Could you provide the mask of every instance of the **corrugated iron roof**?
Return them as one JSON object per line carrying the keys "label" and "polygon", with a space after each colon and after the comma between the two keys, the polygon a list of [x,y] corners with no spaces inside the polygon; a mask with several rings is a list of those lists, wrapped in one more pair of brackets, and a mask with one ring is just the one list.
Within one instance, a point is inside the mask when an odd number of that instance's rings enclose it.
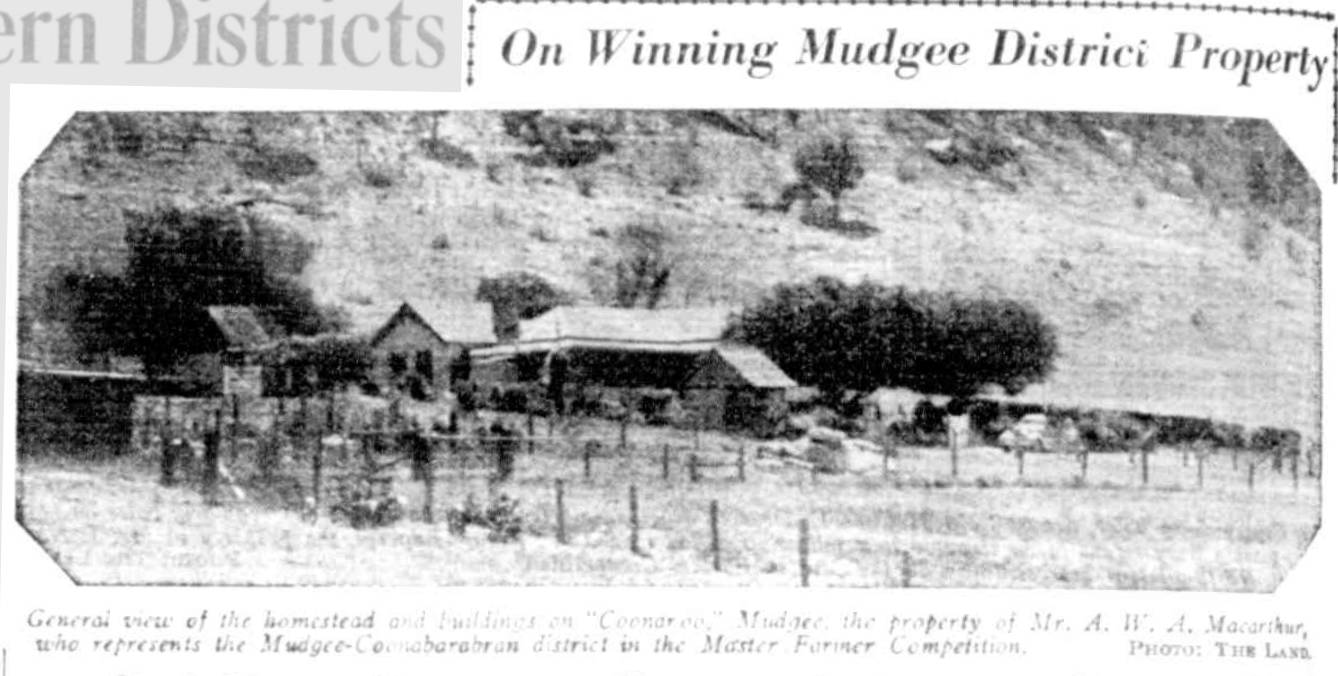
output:
{"label": "corrugated iron roof", "polygon": [[781,389],[797,387],[797,383],[792,379],[764,354],[754,347],[743,345],[722,345],[713,350],[717,355],[738,372],[743,379],[754,387],[768,389],[777,388]]}
{"label": "corrugated iron roof", "polygon": [[470,302],[435,301],[424,299],[409,299],[401,302],[395,312],[384,321],[378,335],[403,313],[415,315],[445,342],[468,345],[490,345],[497,342],[494,327],[492,305],[488,303]]}
{"label": "corrugated iron roof", "polygon": [[518,344],[559,342],[565,347],[587,344],[625,346],[649,345],[700,344],[706,349],[722,339],[730,312],[727,308],[637,309],[585,306],[564,306],[553,309],[537,318],[520,322]]}
{"label": "corrugated iron roof", "polygon": [[244,306],[210,306],[205,309],[209,316],[221,333],[229,348],[249,350],[258,349],[268,344],[271,339],[257,318],[252,308]]}

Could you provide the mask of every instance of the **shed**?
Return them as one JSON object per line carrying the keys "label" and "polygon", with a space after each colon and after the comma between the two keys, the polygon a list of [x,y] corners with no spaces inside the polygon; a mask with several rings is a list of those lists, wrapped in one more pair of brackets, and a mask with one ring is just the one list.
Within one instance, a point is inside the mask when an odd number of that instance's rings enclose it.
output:
{"label": "shed", "polygon": [[176,376],[197,393],[209,395],[237,395],[260,396],[263,380],[259,354],[270,345],[271,339],[252,308],[243,306],[207,306],[199,316],[200,351],[187,356],[178,367]]}
{"label": "shed", "polygon": [[391,315],[373,334],[370,341],[374,359],[373,380],[384,389],[405,391],[418,398],[428,398],[449,390],[454,383],[468,379],[468,353],[472,349],[496,344],[492,304],[471,302],[437,302],[415,299],[402,301]]}
{"label": "shed", "polygon": [[796,383],[762,352],[751,346],[725,344],[716,347],[702,357],[696,370],[683,384],[685,407],[693,412],[700,425],[707,428],[750,431],[763,436],[775,429],[788,413],[786,393],[797,387]]}
{"label": "shed", "polygon": [[104,456],[128,453],[133,449],[133,411],[135,395],[148,392],[148,382],[144,376],[123,373],[45,368],[24,365],[19,370],[17,395],[17,452],[21,454],[57,453],[82,456]]}

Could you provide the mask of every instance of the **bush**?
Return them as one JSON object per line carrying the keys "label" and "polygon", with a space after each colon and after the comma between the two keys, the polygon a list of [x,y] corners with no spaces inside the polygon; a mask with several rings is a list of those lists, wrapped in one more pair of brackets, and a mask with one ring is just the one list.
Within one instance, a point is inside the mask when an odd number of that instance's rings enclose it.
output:
{"label": "bush", "polygon": [[301,151],[265,146],[258,146],[250,149],[236,161],[243,174],[252,179],[277,184],[283,184],[293,180],[315,174],[319,169],[319,163],[310,155]]}
{"label": "bush", "polygon": [[420,148],[428,158],[445,165],[464,169],[476,167],[478,164],[473,155],[461,148],[442,139],[436,138],[427,138],[419,141]]}
{"label": "bush", "polygon": [[611,138],[612,132],[597,122],[585,119],[563,119],[546,115],[537,111],[514,111],[503,114],[502,119],[505,132],[539,150],[539,154],[531,159],[532,164],[571,168],[592,163],[601,156],[616,151],[616,145]]}
{"label": "bush", "polygon": [[364,338],[339,335],[326,335],[310,338],[292,338],[281,343],[270,356],[271,363],[295,369],[298,373],[314,373],[317,380],[317,388],[324,390],[334,389],[351,384],[360,384],[369,381],[374,362],[373,352],[368,341]]}
{"label": "bush", "polygon": [[519,321],[533,319],[555,307],[572,302],[570,295],[556,287],[544,278],[529,272],[514,272],[497,277],[489,277],[481,280],[476,293],[476,300],[491,303],[493,307],[495,329],[499,339],[507,340],[517,338]]}

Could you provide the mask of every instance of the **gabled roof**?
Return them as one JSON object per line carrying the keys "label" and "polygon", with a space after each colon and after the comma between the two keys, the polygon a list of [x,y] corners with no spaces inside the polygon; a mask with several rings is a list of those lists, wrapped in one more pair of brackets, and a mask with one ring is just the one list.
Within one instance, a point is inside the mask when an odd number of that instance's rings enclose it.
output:
{"label": "gabled roof", "polygon": [[257,318],[252,308],[243,306],[208,306],[206,311],[212,322],[216,326],[229,349],[255,350],[267,345],[271,339]]}
{"label": "gabled roof", "polygon": [[765,389],[798,387],[797,383],[792,379],[764,354],[754,347],[742,345],[723,345],[714,349],[714,353],[735,370],[751,386]]}
{"label": "gabled roof", "polygon": [[372,338],[372,344],[378,342],[397,320],[403,317],[412,317],[423,323],[444,342],[468,345],[490,345],[497,342],[494,327],[492,305],[488,303],[470,302],[442,302],[419,299],[401,301],[398,308],[384,323]]}
{"label": "gabled roof", "polygon": [[565,306],[556,308],[532,320],[521,321],[519,342],[556,341],[597,344],[637,343],[669,345],[673,344],[716,343],[723,337],[729,312],[722,308],[661,309],[655,310],[584,306]]}

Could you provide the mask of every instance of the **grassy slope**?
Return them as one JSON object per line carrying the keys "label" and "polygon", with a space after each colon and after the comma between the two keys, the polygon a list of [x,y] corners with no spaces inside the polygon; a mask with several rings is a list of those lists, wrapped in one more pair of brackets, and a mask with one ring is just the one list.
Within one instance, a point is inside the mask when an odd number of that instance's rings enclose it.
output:
{"label": "grassy slope", "polygon": [[[1070,456],[1028,455],[1025,482],[1017,482],[1014,459],[992,448],[966,448],[961,459],[962,487],[929,489],[923,486],[948,474],[944,449],[909,449],[896,461],[890,481],[876,470],[867,476],[822,476],[815,482],[806,472],[749,458],[747,483],[732,480],[732,468],[708,470],[704,483],[686,484],[682,454],[675,455],[670,483],[661,480],[657,450],[665,442],[691,445],[681,433],[651,428],[632,428],[633,456],[597,458],[592,482],[583,481],[574,443],[519,457],[516,479],[504,489],[521,500],[527,531],[520,545],[457,539],[419,520],[423,492],[403,468],[397,488],[410,501],[411,521],[389,529],[358,531],[322,520],[305,525],[293,511],[271,510],[252,502],[211,509],[188,487],[162,488],[153,479],[153,468],[135,463],[93,466],[29,459],[21,472],[25,521],[73,576],[84,581],[256,584],[611,584],[796,586],[796,522],[805,517],[812,523],[814,585],[900,586],[902,551],[909,552],[913,586],[1169,589],[1264,591],[1273,588],[1300,558],[1314,531],[1319,486],[1305,476],[1296,494],[1288,477],[1260,470],[1253,493],[1245,486],[1246,455],[1235,471],[1227,454],[1209,458],[1204,491],[1195,489],[1195,467],[1168,450],[1151,456],[1151,487],[1140,488],[1137,469],[1121,455],[1093,456],[1087,489],[1071,487],[1077,468]],[[437,515],[469,493],[484,494],[486,467],[465,472],[449,466],[438,468]],[[627,553],[627,485],[638,484],[646,558]],[[707,504],[720,500],[724,573],[711,572],[708,551]],[[566,478],[570,546],[554,543],[553,478]],[[612,438],[614,427],[598,424],[583,434]],[[734,441],[708,434],[703,446],[718,449]],[[89,522],[86,514],[116,514],[116,519]]]}
{"label": "grassy slope", "polygon": [[[187,157],[160,154],[140,161],[114,157],[105,169],[83,176],[69,156],[72,145],[54,146],[27,184],[25,261],[40,271],[56,259],[120,260],[120,208],[157,198],[185,200],[254,195],[315,202],[327,216],[313,219],[280,207],[261,207],[319,244],[308,278],[320,297],[352,309],[405,295],[471,296],[479,277],[514,270],[535,271],[582,295],[598,297],[606,280],[589,273],[591,258],[612,255],[607,233],[636,218],[658,217],[676,229],[679,260],[670,304],[743,304],[772,283],[820,274],[1029,298],[1060,327],[1063,355],[1053,382],[1028,394],[1052,401],[1214,416],[1251,424],[1284,424],[1312,432],[1317,420],[1318,327],[1317,248],[1310,240],[1277,226],[1260,230],[1257,261],[1241,245],[1261,220],[1258,214],[1218,205],[1183,176],[1183,165],[1038,129],[1018,135],[1023,161],[995,176],[937,164],[922,150],[924,141],[970,130],[979,122],[961,115],[944,127],[919,116],[860,112],[805,114],[794,128],[777,123],[778,143],[773,147],[671,113],[604,115],[624,121],[618,152],[580,169],[533,168],[514,159],[523,149],[503,133],[494,114],[452,114],[443,119],[440,134],[476,156],[478,168],[447,167],[423,157],[414,144],[424,132],[402,116],[308,115],[311,126],[271,130],[271,143],[304,149],[320,160],[320,174],[279,186],[251,180],[240,173],[227,148],[205,144]],[[788,162],[794,148],[818,130],[840,128],[856,132],[869,160],[868,174],[847,199],[847,213],[877,225],[882,232],[862,241],[804,227],[793,214],[758,214],[741,206],[749,191],[773,197],[793,176]],[[664,187],[664,159],[693,135],[707,182],[684,197],[669,196]],[[396,185],[378,190],[363,180],[363,168],[388,169]],[[24,277],[25,293],[36,285],[36,273]],[[450,248],[430,246],[443,235]]]}

